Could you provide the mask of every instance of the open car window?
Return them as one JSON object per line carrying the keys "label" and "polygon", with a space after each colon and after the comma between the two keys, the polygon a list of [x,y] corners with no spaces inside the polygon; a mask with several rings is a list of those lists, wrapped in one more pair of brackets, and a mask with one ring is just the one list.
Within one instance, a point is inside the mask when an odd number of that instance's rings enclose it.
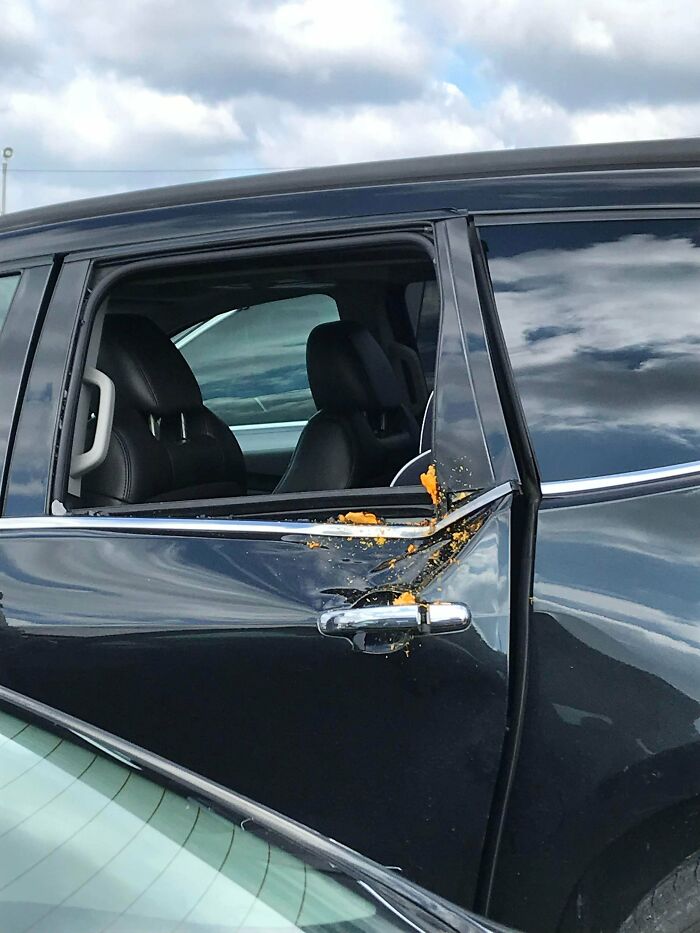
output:
{"label": "open car window", "polygon": [[[403,466],[420,454],[420,430],[434,377],[439,315],[430,242],[415,235],[370,239],[333,249],[328,246],[237,259],[235,254],[208,262],[184,259],[144,269],[125,267],[96,307],[86,352],[82,387],[74,422],[66,504],[70,509],[124,509],[206,501],[235,503],[247,497],[342,494],[364,489],[391,489]],[[416,334],[408,295],[417,281],[429,310],[419,312],[420,331]]]}

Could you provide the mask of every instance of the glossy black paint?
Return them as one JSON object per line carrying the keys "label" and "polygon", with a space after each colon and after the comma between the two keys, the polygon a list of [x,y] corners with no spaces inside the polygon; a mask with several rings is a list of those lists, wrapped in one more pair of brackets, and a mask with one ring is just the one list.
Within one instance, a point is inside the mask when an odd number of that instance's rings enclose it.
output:
{"label": "glossy black paint", "polygon": [[89,265],[87,261],[65,262],[61,267],[51,300],[50,310],[42,327],[21,405],[17,414],[18,426],[13,442],[10,467],[6,474],[5,498],[3,512],[4,516],[44,514],[50,506],[49,497],[50,479],[54,464],[54,452],[62,407],[64,378],[70,359],[70,342],[78,326],[77,311],[80,305]]}
{"label": "glossy black paint", "polygon": [[483,232],[502,325],[543,481],[567,480],[671,465],[700,459],[700,408],[697,403],[697,386],[700,379],[700,323],[695,312],[700,285],[700,219],[629,219],[623,220],[525,224],[484,228]]}
{"label": "glossy black paint", "polygon": [[488,487],[494,483],[494,473],[482,430],[476,399],[466,388],[462,374],[467,373],[471,379],[471,367],[468,357],[449,242],[448,228],[459,226],[466,238],[466,221],[461,219],[440,225],[438,232],[437,251],[442,268],[449,273],[444,277],[441,292],[441,316],[434,405],[436,425],[440,423],[442,430],[434,429],[431,445],[434,450],[443,492],[440,508],[444,512],[449,506],[449,500],[461,491]]}
{"label": "glossy black paint", "polygon": [[538,523],[528,691],[521,748],[498,871],[496,916],[515,918],[525,929],[552,929],[570,899],[567,929],[614,929],[652,885],[699,846],[700,820],[695,802],[700,796],[700,592],[698,523],[700,519],[700,488],[693,487],[594,503],[541,509]]}
{"label": "glossy black paint", "polygon": [[[414,554],[397,541],[285,538],[271,540],[236,531],[224,537],[102,533],[0,535],[0,560],[6,627],[0,633],[1,682],[104,726],[270,804],[387,864],[398,865],[411,877],[465,905],[473,901],[504,736],[508,683],[510,522],[507,504],[484,524],[468,545],[465,523],[425,542]],[[61,413],[70,342],[85,283],[86,264],[80,260],[64,264],[37,350],[22,411],[9,477],[5,516],[37,515],[46,510],[56,433],[52,428]],[[407,589],[427,600],[451,600],[469,605],[474,622],[463,635],[417,639],[407,656],[372,657],[354,653],[349,643],[322,637],[315,626],[320,611],[370,598],[390,599]],[[439,379],[439,393],[465,398],[475,380],[462,353]],[[454,446],[437,459],[447,477],[465,421],[449,427]],[[440,277],[450,278],[450,263],[439,263]],[[436,435],[445,433],[437,416]]]}
{"label": "glossy black paint", "polygon": [[0,234],[0,247],[6,260],[44,254],[48,251],[71,252],[108,250],[127,246],[132,253],[156,241],[171,248],[190,238],[222,237],[245,231],[250,236],[260,236],[286,225],[310,224],[381,216],[441,210],[481,212],[560,210],[590,208],[662,206],[670,207],[698,203],[699,168],[561,174],[469,179],[376,186],[251,197],[182,206],[140,210],[137,224],[131,214],[113,214],[98,218],[54,223],[47,227]]}
{"label": "glossy black paint", "polygon": [[[471,542],[463,546],[448,532],[410,553],[403,542],[327,539],[314,549],[303,539],[258,540],[249,536],[207,537],[104,533],[4,533],[0,539],[0,570],[4,590],[0,661],[1,683],[75,714],[89,713],[92,721],[284,812],[388,865],[400,865],[406,876],[458,901],[471,901],[479,867],[480,844],[465,847],[464,838],[483,839],[504,732],[509,628],[509,523],[507,507],[494,512]],[[321,637],[315,624],[320,611],[381,593],[419,589],[424,599],[468,602],[474,622],[464,634],[417,639],[407,655],[375,656],[356,653],[345,640]]]}

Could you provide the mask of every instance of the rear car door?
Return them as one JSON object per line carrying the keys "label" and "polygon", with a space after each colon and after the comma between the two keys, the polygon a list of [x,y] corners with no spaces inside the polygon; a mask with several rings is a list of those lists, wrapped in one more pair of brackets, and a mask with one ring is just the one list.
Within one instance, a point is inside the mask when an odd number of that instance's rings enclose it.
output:
{"label": "rear car door", "polygon": [[329,493],[282,515],[273,511],[231,517],[154,515],[57,514],[51,484],[66,382],[88,271],[83,260],[64,266],[37,351],[19,422],[20,436],[10,468],[0,544],[4,621],[0,634],[2,683],[102,726],[305,822],[463,905],[473,904],[501,765],[508,714],[514,537],[512,515],[519,507],[519,480],[489,351],[465,217],[429,224],[442,301],[432,448],[440,490],[434,515],[414,492],[376,490],[358,494],[356,507],[378,513],[379,523],[342,524],[332,520],[349,500]]}
{"label": "rear car door", "polygon": [[646,893],[698,848],[700,780],[700,593],[698,524],[700,520],[700,373],[698,297],[700,290],[700,220],[693,208],[673,212],[612,210],[593,219],[588,212],[483,218],[479,231],[486,248],[498,311],[541,478],[529,640],[528,685],[520,747],[494,891],[494,914],[527,929],[617,930]]}

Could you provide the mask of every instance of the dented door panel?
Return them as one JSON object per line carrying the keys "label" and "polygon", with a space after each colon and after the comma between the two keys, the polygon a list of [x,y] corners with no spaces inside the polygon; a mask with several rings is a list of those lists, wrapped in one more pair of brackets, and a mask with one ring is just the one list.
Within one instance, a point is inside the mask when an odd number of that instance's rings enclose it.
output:
{"label": "dented door panel", "polygon": [[[0,675],[2,683],[90,720],[296,818],[386,864],[400,866],[405,875],[461,903],[471,903],[504,731],[509,629],[509,499],[418,543],[337,538],[305,540],[289,535],[278,540],[112,533],[7,533],[0,542],[0,569],[4,582]],[[316,628],[320,611],[386,592],[411,592],[428,601],[468,602],[473,620],[466,632],[414,639],[406,652],[379,657],[354,651],[346,640],[323,637]]]}

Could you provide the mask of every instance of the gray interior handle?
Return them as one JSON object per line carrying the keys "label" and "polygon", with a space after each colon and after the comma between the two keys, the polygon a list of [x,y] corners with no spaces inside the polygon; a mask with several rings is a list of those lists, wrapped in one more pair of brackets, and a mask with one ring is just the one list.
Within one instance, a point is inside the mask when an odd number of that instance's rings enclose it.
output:
{"label": "gray interior handle", "polygon": [[115,386],[111,379],[104,373],[93,367],[86,367],[83,376],[83,382],[96,386],[99,391],[99,399],[95,427],[94,440],[89,450],[72,456],[70,472],[71,478],[77,478],[89,472],[99,466],[104,460],[107,454],[112,429],[115,403]]}

